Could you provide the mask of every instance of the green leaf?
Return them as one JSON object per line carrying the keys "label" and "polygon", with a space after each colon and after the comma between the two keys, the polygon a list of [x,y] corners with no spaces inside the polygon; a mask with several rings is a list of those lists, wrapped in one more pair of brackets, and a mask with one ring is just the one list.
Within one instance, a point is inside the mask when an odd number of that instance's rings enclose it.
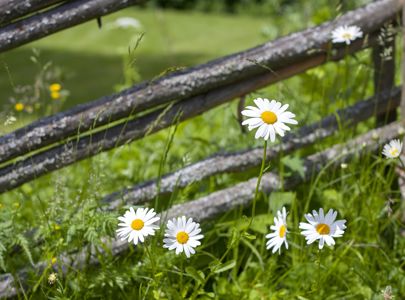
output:
{"label": "green leaf", "polygon": [[275,213],[279,210],[284,206],[288,206],[292,204],[292,203],[296,197],[296,194],[293,192],[272,192],[270,196],[269,201],[269,205],[272,212]]}
{"label": "green leaf", "polygon": [[217,274],[220,273],[224,272],[231,269],[236,265],[236,261],[235,260],[231,260],[224,263],[216,265],[212,268],[212,271]]}
{"label": "green leaf", "polygon": [[300,178],[304,178],[304,174],[305,174],[304,170],[305,170],[304,166],[303,161],[300,157],[296,156],[286,156],[281,159],[281,161],[282,163],[294,172],[296,172],[302,177]]}
{"label": "green leaf", "polygon": [[234,245],[237,245],[240,239],[240,231],[238,229],[234,228],[232,228],[231,231],[231,236],[228,240],[227,247],[228,249],[234,247]]}
{"label": "green leaf", "polygon": [[342,195],[341,193],[334,189],[327,189],[323,191],[323,197],[324,197],[326,202],[338,203],[342,203]]}
{"label": "green leaf", "polygon": [[199,283],[203,283],[204,281],[204,273],[200,271],[198,271],[193,267],[190,266],[185,268],[186,273],[192,277],[195,280]]}
{"label": "green leaf", "polygon": [[251,234],[247,232],[243,232],[242,234],[242,238],[243,237],[250,240],[255,240],[256,238],[256,236]]}
{"label": "green leaf", "polygon": [[4,255],[3,255],[6,251],[6,249],[2,243],[0,241],[0,268],[3,269],[4,272],[6,272],[6,268],[5,264]]}
{"label": "green leaf", "polygon": [[243,240],[243,243],[250,248],[252,252],[257,258],[262,269],[264,269],[264,265],[263,260],[260,254],[256,248],[248,241],[247,240]]}
{"label": "green leaf", "polygon": [[33,267],[34,265],[34,264],[31,252],[29,248],[29,243],[27,239],[21,234],[18,234],[16,237],[16,242],[21,246],[24,251],[25,254],[30,262]]}
{"label": "green leaf", "polygon": [[268,228],[273,222],[274,217],[273,216],[272,214],[262,214],[254,217],[253,221],[250,228],[256,232],[261,233],[259,234],[264,234],[268,233],[269,229]]}
{"label": "green leaf", "polygon": [[235,222],[236,228],[240,230],[241,231],[247,230],[249,226],[250,222],[250,218],[246,217],[248,216],[243,215],[242,218],[238,218]]}

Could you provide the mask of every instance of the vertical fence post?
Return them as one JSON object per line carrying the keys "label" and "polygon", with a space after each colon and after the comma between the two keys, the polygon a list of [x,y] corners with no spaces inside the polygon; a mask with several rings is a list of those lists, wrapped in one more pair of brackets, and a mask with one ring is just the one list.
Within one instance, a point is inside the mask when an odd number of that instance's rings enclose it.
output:
{"label": "vertical fence post", "polygon": [[[373,48],[372,53],[374,68],[374,93],[377,94],[383,91],[390,91],[394,88],[395,82],[395,35],[392,24],[390,23],[380,29],[380,33],[378,37],[378,44]],[[397,117],[396,109],[395,108],[377,116],[376,121],[376,125],[379,126],[395,121]]]}
{"label": "vertical fence post", "polygon": [[402,38],[402,47],[401,68],[401,95],[400,112],[400,116],[402,123],[402,125],[405,125],[405,3],[402,10],[402,24],[401,28]]}
{"label": "vertical fence post", "polygon": [[[402,53],[401,62],[402,66],[401,75],[401,96],[400,113],[400,117],[402,125],[405,126],[405,3],[402,9],[402,22],[401,26],[402,40]],[[405,184],[404,171],[398,173],[400,174],[398,181],[399,186],[402,200],[401,204],[402,214],[402,223],[405,223]],[[401,235],[405,237],[405,230],[402,230]],[[404,157],[405,150],[403,149],[401,156]],[[405,142],[405,138],[403,138],[403,142]]]}
{"label": "vertical fence post", "polygon": [[239,125],[241,129],[242,133],[246,133],[246,126],[242,126],[243,118],[241,113],[244,109],[245,107],[246,95],[242,95],[244,96],[241,96],[238,102],[237,111],[237,117]]}

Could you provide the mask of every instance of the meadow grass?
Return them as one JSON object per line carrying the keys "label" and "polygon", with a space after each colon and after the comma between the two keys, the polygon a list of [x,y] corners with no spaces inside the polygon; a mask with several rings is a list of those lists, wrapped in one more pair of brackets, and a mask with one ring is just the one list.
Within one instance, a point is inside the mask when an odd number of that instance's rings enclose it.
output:
{"label": "meadow grass", "polygon": [[[103,29],[98,30],[96,22],[89,22],[55,34],[46,38],[0,55],[1,68],[0,75],[0,104],[6,104],[8,97],[12,96],[12,91],[4,63],[8,68],[14,85],[32,84],[32,80],[38,71],[37,66],[30,61],[32,54],[32,48],[38,49],[41,53],[40,57],[43,63],[50,61],[61,69],[64,86],[72,93],[64,107],[69,107],[115,92],[114,87],[126,81],[123,74],[123,62],[128,53],[128,47],[133,47],[141,32],[145,34],[140,47],[136,51],[136,60],[135,67],[139,75],[138,80],[144,80],[153,78],[170,68],[191,66],[263,43],[267,38],[261,34],[262,27],[269,23],[266,17],[235,16],[220,14],[207,14],[195,12],[184,13],[173,11],[145,10],[130,8],[102,18],[103,22]],[[139,29],[134,28],[124,29],[109,29],[110,25],[118,18],[123,16],[137,18],[143,26]],[[226,30],[230,28],[238,28],[238,30]]]}
{"label": "meadow grass", "polygon": [[[38,261],[49,261],[49,267],[42,274],[30,273],[28,283],[35,288],[34,292],[18,296],[22,299],[183,299],[384,299],[381,291],[390,285],[397,300],[405,297],[404,251],[405,242],[401,234],[401,202],[395,170],[396,161],[383,159],[379,153],[354,158],[345,168],[326,167],[306,183],[293,190],[258,195],[254,221],[250,224],[251,208],[237,208],[215,219],[202,223],[204,238],[195,255],[188,259],[162,248],[162,230],[143,245],[132,246],[119,258],[108,252],[98,256],[101,264],[80,270],[71,269],[65,274],[59,271],[55,284],[47,283],[51,270],[52,258],[89,244],[107,249],[101,238],[115,236],[118,216],[124,213],[126,205],[113,212],[100,211],[103,196],[124,187],[157,177],[218,152],[233,151],[264,145],[261,141],[255,141],[252,133],[243,133],[238,122],[236,100],[181,124],[47,175],[1,196],[0,267],[11,274]],[[136,72],[140,79],[153,78],[170,67],[188,66],[265,41],[259,30],[264,26],[275,26],[281,18],[272,25],[264,18],[241,16],[227,16],[131,9],[103,18],[105,24],[119,16],[129,15],[138,18],[147,30],[136,52]],[[2,55],[1,59],[7,64],[13,81],[19,84],[29,84],[38,71],[27,67],[32,47],[40,49],[43,62],[50,60],[61,68],[66,88],[70,91],[65,107],[110,93],[125,81],[123,67],[128,46],[133,46],[139,34],[129,31],[97,31],[94,24],[89,23]],[[372,94],[372,68],[370,64],[370,51],[364,51],[341,62],[328,64],[249,95],[247,103],[257,96],[275,98],[290,105],[300,125],[308,124]],[[307,246],[298,229],[298,223],[304,221],[303,214],[320,207],[337,209],[340,218],[346,219],[348,227],[343,237],[336,239],[336,246],[319,251],[317,245]],[[286,179],[300,172],[303,157],[342,142],[373,127],[373,119],[353,128],[346,128],[344,121],[334,136],[270,163],[269,170]],[[258,175],[259,168],[241,173],[217,175],[175,191],[172,195],[155,199],[156,210],[206,195]],[[265,238],[275,214],[284,205],[290,212],[288,219],[290,249],[273,255],[265,247]],[[269,30],[276,36],[304,27],[310,22],[297,18],[302,22],[280,29]],[[8,74],[2,74],[1,87],[3,99],[10,96]],[[34,117],[18,115],[20,126]],[[34,228],[38,229],[33,234],[25,235]],[[151,256],[147,255],[145,246],[150,248]],[[23,249],[15,254],[16,245]],[[242,30],[225,30],[236,27]],[[345,77],[350,72],[350,81]]]}

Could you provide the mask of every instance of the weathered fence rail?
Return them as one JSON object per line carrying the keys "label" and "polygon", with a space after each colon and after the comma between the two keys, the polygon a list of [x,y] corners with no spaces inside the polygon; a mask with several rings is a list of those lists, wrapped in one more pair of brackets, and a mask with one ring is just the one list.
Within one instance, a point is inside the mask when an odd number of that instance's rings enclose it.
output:
{"label": "weathered fence rail", "polygon": [[[191,184],[195,184],[209,177],[224,173],[240,173],[260,165],[263,151],[263,148],[256,148],[234,153],[220,153],[208,158],[189,165],[172,173],[164,175],[159,181],[159,189],[158,186],[158,179],[151,180],[111,194],[104,197],[101,202],[103,210],[115,210],[122,206],[129,205],[139,205],[147,203],[159,196],[170,194],[177,188],[183,188]],[[400,88],[394,90],[382,93],[363,101],[359,101],[353,105],[343,109],[339,110],[334,114],[330,115],[315,123],[301,127],[297,132],[289,133],[283,138],[283,143],[268,149],[268,160],[275,160],[281,152],[285,155],[302,148],[312,145],[318,141],[334,134],[339,125],[349,128],[376,115],[384,115],[397,108],[400,101]],[[28,231],[26,236],[33,236],[36,229]],[[17,253],[21,250],[18,246],[13,253]]]}
{"label": "weathered fence rail", "polygon": [[[111,194],[104,197],[101,202],[103,210],[115,210],[124,205],[140,205],[152,201],[155,197],[169,194],[177,188],[183,188],[188,185],[197,183],[209,177],[224,173],[240,173],[260,165],[262,156],[263,148],[255,148],[235,153],[220,153],[208,158],[189,165],[172,173],[163,175],[159,183],[159,189],[157,178]],[[361,122],[366,120],[375,115],[382,115],[389,112],[398,107],[400,100],[400,89],[397,88],[389,92],[378,94],[371,98],[363,101],[359,101],[353,105],[343,109],[339,110],[334,114],[327,116],[321,120],[312,124],[301,127],[297,132],[289,133],[283,138],[283,143],[268,149],[268,160],[275,160],[281,152],[285,155],[302,148],[312,145],[318,141],[334,134],[339,126],[352,127]],[[26,235],[31,237],[35,229]],[[17,248],[16,251],[21,250]]]}
{"label": "weathered fence rail", "polygon": [[[108,205],[108,209],[113,210],[124,204],[139,205],[150,201],[159,195],[170,194],[176,188],[181,188],[218,174],[242,172],[252,168],[260,166],[263,152],[263,148],[256,148],[234,153],[218,154],[204,160],[189,165],[172,173],[167,174],[162,177],[159,183],[159,189],[157,179],[152,180],[118,191],[107,196],[103,199],[103,203]],[[274,160],[281,152],[286,155],[298,149],[312,145],[318,141],[334,134],[338,128],[339,124],[347,127],[351,127],[376,115],[383,115],[396,109],[400,105],[401,89],[398,87],[393,90],[385,93],[378,94],[364,101],[359,101],[352,106],[339,110],[334,114],[328,116],[317,122],[310,125],[304,126],[295,132],[286,134],[282,143],[267,150],[269,160]]]}
{"label": "weathered fence rail", "polygon": [[[332,135],[338,126],[338,120],[345,120],[344,125],[353,126],[373,116],[377,116],[377,125],[383,124],[382,119],[392,121],[396,108],[400,105],[401,87],[393,87],[394,63],[383,64],[377,54],[382,51],[379,36],[379,29],[390,22],[399,26],[400,12],[405,0],[380,0],[346,14],[334,21],[281,38],[269,43],[192,68],[176,72],[135,86],[121,93],[100,99],[38,121],[0,138],[0,163],[4,164],[0,171],[0,192],[6,191],[45,174],[101,152],[129,142],[172,125],[175,120],[186,120],[228,101],[327,62],[341,59],[345,56],[373,46],[375,73],[374,83],[376,95],[355,104],[286,136],[282,144],[269,152],[269,159],[274,159],[281,150],[285,153],[310,145],[321,139]],[[183,187],[220,173],[239,172],[257,166],[260,162],[262,149],[252,149],[241,152],[217,155],[163,176],[158,190],[156,179],[106,196],[103,200],[104,209],[116,209],[122,204],[138,204],[148,202],[159,194],[171,193],[175,187]],[[263,176],[261,188],[266,193],[282,188],[287,190],[310,179],[326,167],[332,167],[357,155],[379,149],[380,145],[397,136],[404,126],[405,122],[397,122],[374,130],[353,139],[344,145],[336,145],[322,152],[306,157],[304,177],[294,176],[283,181],[283,187],[276,173],[268,173]],[[198,199],[171,208],[161,216],[170,217],[185,214],[199,221],[206,220],[236,207],[249,205],[254,193],[256,178],[248,180]],[[64,271],[83,268],[87,263],[98,264],[97,254],[104,253],[105,249],[96,249],[90,244],[72,254],[60,254],[57,265]],[[107,0],[82,0],[58,5],[38,15],[19,20],[0,29],[0,51],[13,47],[30,40],[23,33],[4,49],[2,40],[19,24],[30,24],[34,17],[44,17],[67,5],[85,5]],[[347,47],[336,47],[330,44],[330,32],[339,25],[360,25],[366,37]],[[25,268],[14,274],[0,274],[0,297],[10,297],[18,295],[20,289],[30,288],[27,284],[30,268]],[[114,256],[125,253],[129,245],[119,240],[104,238],[106,246]],[[49,262],[38,262],[35,269],[39,274],[49,267]],[[115,5],[125,5],[133,1],[115,1]],[[15,19],[15,15],[4,21],[9,22]],[[89,19],[98,14],[87,15],[82,11]],[[378,143],[372,137],[379,137]],[[113,127],[107,124],[114,121]],[[35,33],[34,38],[40,37]]]}
{"label": "weathered fence rail", "polygon": [[[322,56],[313,58],[307,61],[289,66],[282,69],[277,73],[270,72],[250,78],[244,81],[213,90],[202,95],[195,96],[177,103],[167,108],[163,108],[123,123],[80,138],[74,138],[69,142],[58,145],[0,169],[0,192],[3,192],[43,175],[99,153],[133,141],[172,125],[177,118],[181,121],[187,120],[226,102],[270,84],[300,73],[327,60],[323,53]],[[16,143],[21,143],[22,138],[9,139],[7,147],[14,147]],[[330,59],[341,59],[346,51],[341,49]],[[350,49],[358,50],[364,44],[360,41]],[[37,136],[28,135],[31,142],[36,140]]]}
{"label": "weathered fence rail", "polygon": [[[10,24],[0,29],[0,52],[12,49],[27,43],[41,38],[64,29],[80,24],[92,19],[97,18],[116,11],[132,5],[140,3],[140,0],[77,0],[73,1],[66,1],[61,5],[47,11],[39,13],[29,17]],[[34,1],[25,0],[24,2],[28,3],[35,2],[35,5],[40,5],[40,2],[36,0]],[[15,10],[12,11],[9,15],[13,15]],[[24,7],[23,2],[20,6]],[[7,3],[3,5],[9,6]],[[4,14],[7,18],[7,13]],[[19,2],[18,0],[12,2]]]}
{"label": "weathered fence rail", "polygon": [[[232,98],[239,94],[246,93],[275,81],[277,74],[288,72],[292,75],[328,61],[328,56],[333,54],[333,49],[330,43],[331,32],[335,27],[346,24],[354,24],[360,26],[366,35],[375,32],[388,21],[397,19],[400,8],[405,0],[381,0],[341,16],[338,20],[283,37],[251,49],[212,61],[206,64],[170,74],[151,81],[142,83],[120,93],[78,106],[70,110],[42,119],[16,131],[0,138],[0,163],[60,141],[93,128],[98,127],[167,103],[192,97],[201,97],[196,102],[202,101],[219,89],[217,93],[224,101],[230,100],[227,96],[221,97],[220,93],[226,93],[225,87],[232,89],[237,89],[239,84],[251,85],[250,90],[246,89],[242,92],[233,91]],[[364,44],[361,40],[350,47],[351,52],[360,49]],[[336,58],[344,56],[344,46]],[[4,33],[0,29],[0,46]],[[275,74],[270,73],[268,68],[274,70]],[[252,78],[256,78],[257,83],[255,85]]]}

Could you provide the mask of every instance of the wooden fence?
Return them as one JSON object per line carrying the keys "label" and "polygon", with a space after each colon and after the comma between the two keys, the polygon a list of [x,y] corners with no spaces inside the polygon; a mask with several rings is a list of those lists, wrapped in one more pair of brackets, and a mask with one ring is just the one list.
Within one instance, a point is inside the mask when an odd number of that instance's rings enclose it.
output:
{"label": "wooden fence", "polygon": [[[384,143],[398,135],[404,123],[395,121],[397,108],[401,102],[401,87],[394,87],[395,59],[385,60],[381,55],[385,47],[395,47],[395,39],[381,36],[381,28],[391,23],[397,29],[401,24],[402,9],[405,0],[380,0],[343,15],[336,20],[280,38],[251,49],[211,61],[205,64],[172,73],[134,86],[120,93],[99,99],[37,121],[0,138],[0,192],[8,191],[40,176],[102,152],[133,141],[172,125],[176,118],[184,121],[231,100],[330,61],[336,61],[365,48],[373,48],[375,96],[362,100],[323,119],[286,135],[282,143],[271,149],[268,156],[271,161],[281,152],[290,153],[297,149],[308,146],[334,133],[338,127],[339,119],[345,120],[347,126],[353,126],[376,115],[379,127],[346,143],[306,157],[304,177],[295,176],[283,182],[283,189],[289,189],[309,179],[327,165],[332,167],[362,153],[377,150],[379,146],[371,137],[378,133],[380,143]],[[159,194],[171,193],[175,187],[183,187],[217,174],[243,171],[260,165],[262,149],[247,149],[241,152],[216,155],[163,176],[157,188],[157,179],[118,191],[104,198],[105,209],[112,210],[123,204],[142,204],[150,201]],[[256,177],[236,185],[174,207],[163,213],[165,218],[183,213],[200,221],[208,219],[236,207],[249,205],[254,193]],[[41,2],[52,6],[43,13],[0,27],[0,52],[42,36],[37,34],[15,34],[16,26],[21,22],[38,22],[44,26],[41,17],[55,16],[57,9],[61,14],[73,7],[84,9],[75,15],[77,19],[84,20],[101,16],[100,12],[93,14],[82,7],[97,1],[72,1],[65,3],[50,0]],[[0,275],[0,297],[10,297],[18,294],[19,290],[28,288],[27,281],[29,271],[41,272],[49,266],[49,262],[40,262],[33,268],[24,269],[14,275],[8,274]],[[88,245],[73,254],[60,254],[58,266],[65,270],[83,268],[87,263],[98,264],[96,252],[100,255],[105,250]],[[331,44],[331,31],[341,25],[357,25],[363,30],[364,38],[356,41],[349,46]],[[265,193],[281,189],[281,182],[277,174],[269,172],[263,176],[261,188]],[[128,250],[128,243],[107,238],[103,240],[115,256]],[[117,1],[97,0],[114,3],[112,11],[138,1]],[[24,11],[21,15],[12,14],[0,19],[0,25],[28,13]],[[53,32],[77,23],[66,24],[66,19],[62,18]],[[9,40],[10,36],[14,37],[13,42]],[[82,12],[86,17],[80,18]]]}

